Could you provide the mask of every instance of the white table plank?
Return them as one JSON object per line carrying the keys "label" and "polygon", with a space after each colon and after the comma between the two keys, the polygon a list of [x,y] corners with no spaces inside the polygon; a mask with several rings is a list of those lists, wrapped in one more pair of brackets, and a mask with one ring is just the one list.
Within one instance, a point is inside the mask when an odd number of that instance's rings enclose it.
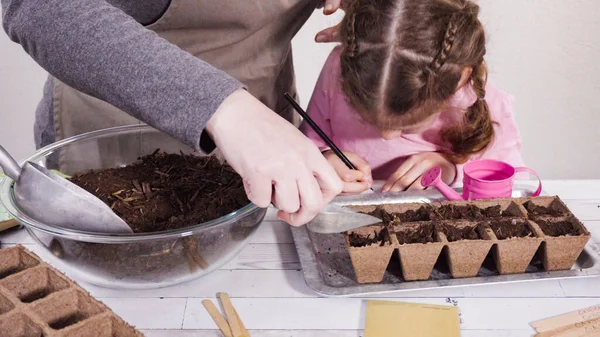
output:
{"label": "white table plank", "polygon": [[[363,337],[365,333],[361,330],[250,330],[249,332],[252,337]],[[142,332],[148,337],[222,337],[223,335],[217,330],[143,330]],[[461,331],[461,337],[517,337],[530,336],[534,330],[465,330]]]}
{"label": "white table plank", "polygon": [[[293,270],[218,270],[197,280],[166,288],[147,290],[126,290],[127,297],[157,298],[155,297],[174,298],[208,298],[213,297],[220,292],[227,292],[231,297],[246,298],[255,298],[259,297],[266,298],[281,297],[285,298],[304,297],[315,297],[314,292],[306,285],[301,271]],[[86,284],[86,289],[95,297],[121,297],[125,291],[98,287]]]}
{"label": "white table plank", "polygon": [[187,300],[183,299],[138,298],[98,298],[118,315],[130,324],[135,326],[139,329],[180,329],[182,325],[182,320],[184,313]]}
{"label": "white table plank", "polygon": [[590,277],[592,278],[578,279],[568,279],[560,280],[560,284],[564,292],[565,296],[570,297],[600,297],[600,277]]}
{"label": "white table plank", "polygon": [[[268,330],[277,329],[340,330],[347,329],[356,330],[364,328],[364,313],[367,302],[361,299],[304,298],[286,299],[232,299],[238,313],[249,329]],[[520,330],[527,329],[530,322],[600,303],[600,298],[464,298],[462,299],[452,299],[460,309],[462,323],[460,328],[468,330]],[[202,305],[200,299],[189,299],[184,320],[183,329],[215,329],[214,324]],[[447,298],[417,298],[409,299],[391,298],[385,300],[447,305]]]}

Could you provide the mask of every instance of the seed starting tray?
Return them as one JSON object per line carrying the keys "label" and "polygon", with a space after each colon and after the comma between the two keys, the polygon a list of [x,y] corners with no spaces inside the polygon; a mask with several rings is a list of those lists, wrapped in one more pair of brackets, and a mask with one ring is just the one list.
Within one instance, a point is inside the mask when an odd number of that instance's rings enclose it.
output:
{"label": "seed starting tray", "polygon": [[117,316],[107,307],[65,276],[44,262],[37,256],[20,245],[6,249],[0,250],[0,336],[31,337],[75,337],[84,336],[107,337],[144,337],[141,333],[130,326]]}
{"label": "seed starting tray", "polygon": [[[400,291],[498,283],[510,283],[549,279],[557,279],[600,275],[600,250],[590,239],[590,233],[558,197],[530,197],[532,191],[526,187],[515,187],[512,198],[472,202],[458,201],[448,202],[439,193],[432,191],[414,193],[382,194],[377,193],[335,198],[335,204],[368,213],[378,208],[400,216],[395,221],[361,228],[345,233],[324,235],[308,231],[305,226],[291,229],[307,285],[323,296],[360,296],[377,295]],[[476,216],[448,212],[448,206],[470,206],[481,212]],[[500,225],[502,221],[523,230],[522,237],[506,237]],[[576,231],[577,235],[549,235],[549,228],[561,224]],[[404,242],[413,233],[428,233],[421,236],[429,238],[425,244]],[[536,208],[540,206],[552,212],[539,215]],[[468,239],[456,238],[457,233],[474,236]]]}

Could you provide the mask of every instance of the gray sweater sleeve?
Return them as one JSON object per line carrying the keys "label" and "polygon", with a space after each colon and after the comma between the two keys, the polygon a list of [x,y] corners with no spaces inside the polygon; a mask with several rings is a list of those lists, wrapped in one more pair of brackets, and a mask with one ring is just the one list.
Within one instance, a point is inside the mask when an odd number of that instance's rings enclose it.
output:
{"label": "gray sweater sleeve", "polygon": [[1,0],[3,26],[11,39],[20,44],[33,59],[52,75],[72,87],[109,103],[150,125],[176,138],[198,150],[204,126],[224,99],[243,86],[240,82],[156,35],[121,10],[102,0]]}

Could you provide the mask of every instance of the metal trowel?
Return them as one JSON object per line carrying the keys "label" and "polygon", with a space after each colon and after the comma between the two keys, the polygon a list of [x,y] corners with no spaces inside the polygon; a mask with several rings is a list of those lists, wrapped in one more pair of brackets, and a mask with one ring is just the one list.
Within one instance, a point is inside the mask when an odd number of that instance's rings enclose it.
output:
{"label": "metal trowel", "polygon": [[15,181],[14,192],[16,203],[28,216],[47,225],[85,231],[104,233],[133,233],[130,227],[103,202],[90,193],[53,172],[35,163],[27,162],[21,168],[17,163],[1,145],[0,147],[0,164],[5,174]]}
{"label": "metal trowel", "polygon": [[376,217],[367,214],[359,213],[348,208],[332,204],[327,204],[322,210],[312,221],[307,224],[307,229],[315,233],[330,234],[340,233],[366,226],[380,223],[383,221]]}

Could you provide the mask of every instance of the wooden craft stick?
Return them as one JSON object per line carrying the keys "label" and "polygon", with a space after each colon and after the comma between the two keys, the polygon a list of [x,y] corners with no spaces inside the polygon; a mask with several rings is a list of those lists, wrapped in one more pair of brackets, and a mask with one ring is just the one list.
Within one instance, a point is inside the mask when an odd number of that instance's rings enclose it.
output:
{"label": "wooden craft stick", "polygon": [[536,321],[529,324],[539,333],[550,331],[573,324],[586,321],[595,319],[600,317],[600,305],[598,305],[570,312],[556,316]]}
{"label": "wooden craft stick", "polygon": [[241,318],[235,309],[234,307],[234,311],[238,319],[240,327],[242,331],[244,337],[251,337],[249,333],[245,327],[241,319]]}
{"label": "wooden craft stick", "polygon": [[15,219],[11,219],[1,222],[0,223],[0,231],[3,231],[17,226],[21,224]]}
{"label": "wooden craft stick", "polygon": [[571,324],[548,331],[537,334],[536,337],[569,337],[592,336],[596,336],[600,335],[600,318],[596,318],[594,319],[575,323]]}
{"label": "wooden craft stick", "polygon": [[244,335],[240,326],[240,321],[233,306],[228,294],[224,293],[220,293],[218,294],[222,304],[230,326],[233,337],[243,337]]}
{"label": "wooden craft stick", "polygon": [[202,303],[206,309],[225,337],[234,337],[232,333],[228,323],[211,300],[203,300]]}

